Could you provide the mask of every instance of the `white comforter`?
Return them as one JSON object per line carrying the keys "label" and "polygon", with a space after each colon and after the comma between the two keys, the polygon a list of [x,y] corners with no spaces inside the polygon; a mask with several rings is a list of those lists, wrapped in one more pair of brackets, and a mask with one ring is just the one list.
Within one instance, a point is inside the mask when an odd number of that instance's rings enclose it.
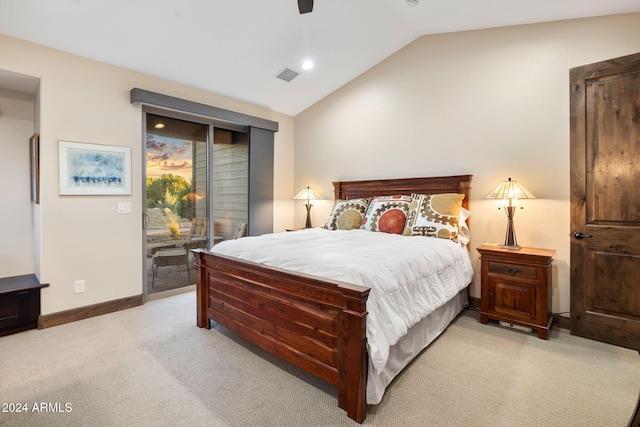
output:
{"label": "white comforter", "polygon": [[393,345],[406,333],[408,329],[455,295],[472,281],[473,271],[467,250],[460,244],[444,239],[425,237],[412,237],[361,230],[328,230],[317,228],[291,232],[276,233],[221,242],[212,248],[213,252],[293,271],[351,283],[372,288],[367,303],[368,312],[366,330],[369,356],[374,367],[378,372],[383,369],[388,359],[389,347]]}

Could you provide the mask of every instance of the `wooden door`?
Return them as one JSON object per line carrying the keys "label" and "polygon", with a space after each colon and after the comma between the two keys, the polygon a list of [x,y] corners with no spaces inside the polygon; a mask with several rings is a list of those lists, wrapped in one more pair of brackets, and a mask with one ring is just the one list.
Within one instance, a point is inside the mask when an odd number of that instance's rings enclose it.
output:
{"label": "wooden door", "polygon": [[571,93],[570,104],[571,214],[571,333],[577,335],[621,346],[640,350],[640,53],[624,57],[570,69]]}

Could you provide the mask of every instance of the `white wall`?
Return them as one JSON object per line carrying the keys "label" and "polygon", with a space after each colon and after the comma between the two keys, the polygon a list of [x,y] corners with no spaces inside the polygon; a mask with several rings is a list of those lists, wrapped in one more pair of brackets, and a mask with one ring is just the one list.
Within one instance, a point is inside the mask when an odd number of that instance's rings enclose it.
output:
{"label": "white wall", "polygon": [[[420,38],[297,116],[295,122],[295,187],[314,186],[328,199],[332,198],[332,181],[339,180],[473,174],[471,205],[473,238],[471,254],[476,272],[472,295],[479,297],[479,265],[476,247],[485,242],[503,242],[506,225],[505,215],[494,202],[482,199],[499,182],[510,177],[523,183],[538,199],[523,202],[525,209],[517,211],[514,222],[520,245],[557,249],[553,269],[553,312],[569,312],[569,68],[640,52],[640,13],[615,16],[428,36]],[[322,225],[331,210],[331,201],[314,202],[314,225]],[[304,224],[304,208],[295,205],[296,226]]]}
{"label": "white wall", "polygon": [[31,95],[0,88],[0,184],[0,253],[0,278],[34,273],[34,252],[31,207],[29,138],[34,134],[34,103]]}
{"label": "white wall", "polygon": [[[625,15],[422,37],[304,112],[293,118],[250,104],[0,35],[0,69],[41,78],[40,88],[35,98],[35,116],[26,126],[0,112],[3,160],[0,177],[15,172],[16,182],[9,195],[25,211],[15,216],[0,208],[0,222],[20,225],[1,228],[0,257],[12,257],[8,264],[1,258],[0,275],[36,273],[51,286],[42,291],[42,313],[47,314],[142,293],[141,191],[142,119],[140,107],[129,104],[129,89],[137,87],[280,122],[280,130],[275,136],[274,231],[304,224],[304,208],[290,199],[298,189],[311,184],[328,199],[332,199],[332,180],[444,175],[474,173],[472,196],[473,248],[486,241],[501,242],[506,226],[504,215],[482,197],[498,182],[508,177],[522,181],[537,197],[516,213],[516,229],[521,245],[558,249],[554,265],[553,311],[569,311],[569,105],[568,68],[640,51],[640,14]],[[133,195],[118,197],[58,196],[58,139],[132,147],[133,159]],[[29,205],[29,151],[15,152],[36,129],[41,135],[41,205]],[[314,225],[321,225],[331,209],[331,201],[314,202]],[[117,215],[117,202],[130,201],[134,208],[132,215]],[[73,293],[73,280],[86,279],[86,293]],[[477,277],[472,292],[479,296],[479,281]],[[6,96],[0,96],[0,102],[17,102]],[[471,250],[477,270],[477,253]]]}
{"label": "white wall", "polygon": [[[47,314],[88,305],[141,294],[144,275],[142,245],[142,119],[141,106],[129,104],[129,91],[136,87],[279,122],[280,132],[275,134],[275,162],[277,169],[274,186],[277,211],[274,217],[274,229],[281,231],[293,221],[292,206],[293,182],[292,157],[293,145],[293,118],[256,106],[186,86],[65,53],[0,34],[0,69],[40,78],[40,88],[36,98],[36,125],[41,135],[41,203],[34,211],[35,224],[23,225],[18,235],[12,235],[9,245],[0,244],[0,248],[30,243],[22,237],[34,230],[37,249],[23,256],[31,265],[23,267],[24,273],[36,272],[41,281],[51,284],[42,291],[42,313]],[[59,196],[58,191],[58,140],[132,147],[132,162],[133,194],[129,196]],[[24,190],[16,190],[24,193],[29,201],[28,158],[11,156]],[[117,214],[117,202],[132,202],[133,214],[123,215]],[[75,294],[73,282],[80,279],[86,280],[86,293]],[[27,140],[32,131],[30,126],[13,139]],[[0,223],[8,217],[3,209],[0,213]]]}

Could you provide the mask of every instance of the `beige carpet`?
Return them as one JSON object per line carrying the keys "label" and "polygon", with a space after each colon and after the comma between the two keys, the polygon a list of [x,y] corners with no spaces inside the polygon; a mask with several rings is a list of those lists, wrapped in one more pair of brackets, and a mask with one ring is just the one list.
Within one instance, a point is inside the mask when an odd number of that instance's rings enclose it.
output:
{"label": "beige carpet", "polygon": [[[335,388],[282,362],[243,342],[220,327],[208,331],[195,327],[195,294],[191,292],[149,302],[141,307],[39,331],[34,330],[0,338],[0,426],[356,426],[337,405]],[[458,318],[428,350],[424,352],[393,383],[379,406],[369,407],[365,426],[603,426],[625,426],[635,405],[640,383],[640,357],[637,352],[571,336],[566,330],[553,329],[549,342],[532,335],[478,323],[472,312]],[[28,412],[4,412],[16,409],[15,403]],[[33,412],[42,405],[51,412]]]}

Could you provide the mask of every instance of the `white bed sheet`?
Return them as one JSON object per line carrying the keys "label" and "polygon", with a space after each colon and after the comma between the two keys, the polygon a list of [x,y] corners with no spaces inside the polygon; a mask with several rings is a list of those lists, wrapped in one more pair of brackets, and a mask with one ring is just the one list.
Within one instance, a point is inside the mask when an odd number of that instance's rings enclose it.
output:
{"label": "white bed sheet", "polygon": [[251,261],[292,271],[364,286],[371,288],[367,304],[368,312],[366,330],[368,351],[371,365],[379,374],[387,363],[390,348],[414,325],[451,299],[471,282],[473,272],[468,252],[464,246],[450,240],[417,236],[413,237],[361,230],[329,230],[315,228],[297,231],[262,235],[221,242],[212,248],[212,252]]}
{"label": "white bed sheet", "polygon": [[416,324],[410,328],[406,335],[401,338],[396,344],[390,347],[388,360],[384,369],[380,372],[375,371],[369,362],[366,389],[366,400],[368,404],[374,405],[380,403],[387,387],[391,382],[417,355],[435,340],[441,334],[466,306],[468,302],[467,290],[463,289],[453,298]]}

